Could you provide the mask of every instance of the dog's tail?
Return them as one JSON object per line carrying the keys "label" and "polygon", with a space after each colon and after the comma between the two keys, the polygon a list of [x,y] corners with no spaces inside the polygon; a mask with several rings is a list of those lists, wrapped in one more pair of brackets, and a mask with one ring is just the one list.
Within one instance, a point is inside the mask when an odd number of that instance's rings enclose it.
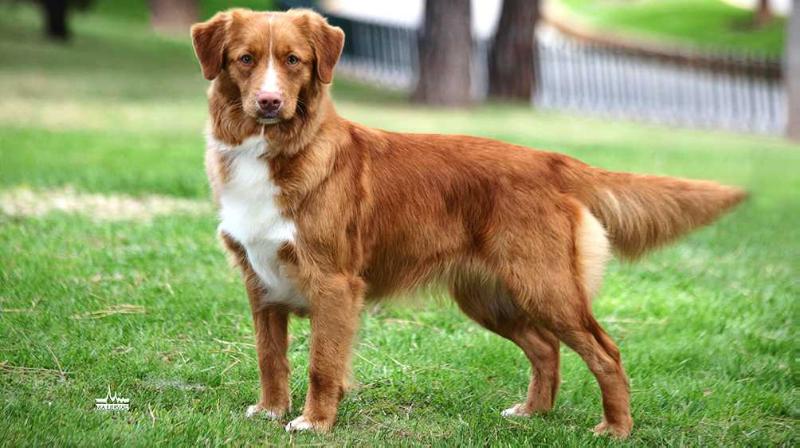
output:
{"label": "dog's tail", "polygon": [[697,228],[710,223],[747,197],[747,193],[741,189],[723,185],[713,182],[647,175],[610,172],[584,166],[572,174],[583,173],[573,177],[574,191],[578,197],[603,224],[616,253],[623,258],[634,259],[648,251],[667,243]]}

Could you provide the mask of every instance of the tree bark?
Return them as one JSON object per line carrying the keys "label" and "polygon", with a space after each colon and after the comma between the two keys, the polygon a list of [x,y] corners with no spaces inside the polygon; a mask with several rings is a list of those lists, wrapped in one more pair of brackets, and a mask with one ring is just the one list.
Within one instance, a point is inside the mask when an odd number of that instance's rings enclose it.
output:
{"label": "tree bark", "polygon": [[44,14],[45,22],[45,33],[48,38],[53,40],[64,41],[69,40],[70,34],[67,19],[67,8],[68,10],[67,0],[42,0],[42,10]]}
{"label": "tree bark", "polygon": [[786,85],[788,109],[787,137],[800,142],[800,0],[793,0],[791,14],[787,23],[787,34],[785,46],[785,63],[784,78]]}
{"label": "tree bark", "polygon": [[763,26],[767,24],[772,20],[773,16],[770,6],[769,0],[758,0],[756,9],[755,14],[755,25],[758,27]]}
{"label": "tree bark", "polygon": [[496,98],[530,100],[535,90],[536,64],[536,48],[534,32],[536,23],[539,17],[539,0],[504,0],[498,28],[491,49],[489,59],[489,95]]}
{"label": "tree bark", "polygon": [[471,9],[470,0],[426,0],[424,23],[419,39],[419,79],[413,97],[414,101],[432,105],[453,106],[462,106],[470,103],[471,69],[470,61],[472,49],[471,28]]}
{"label": "tree bark", "polygon": [[150,0],[151,24],[156,31],[168,34],[187,34],[189,29],[192,24],[198,21],[199,15],[198,0]]}

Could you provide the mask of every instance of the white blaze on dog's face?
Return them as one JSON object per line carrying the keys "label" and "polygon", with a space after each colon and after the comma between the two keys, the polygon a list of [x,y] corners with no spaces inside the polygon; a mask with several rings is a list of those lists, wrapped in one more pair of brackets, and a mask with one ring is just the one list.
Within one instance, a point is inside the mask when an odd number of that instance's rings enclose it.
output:
{"label": "white blaze on dog's face", "polygon": [[211,20],[192,26],[193,43],[205,77],[210,80],[218,78],[223,85],[229,85],[240,96],[241,106],[245,113],[261,123],[270,124],[293,118],[303,106],[302,98],[313,90],[319,88],[319,83],[327,84],[332,81],[333,70],[343,47],[344,34],[340,28],[329,26],[323,17],[311,10],[294,10],[284,13],[254,12],[240,8],[216,14]]}

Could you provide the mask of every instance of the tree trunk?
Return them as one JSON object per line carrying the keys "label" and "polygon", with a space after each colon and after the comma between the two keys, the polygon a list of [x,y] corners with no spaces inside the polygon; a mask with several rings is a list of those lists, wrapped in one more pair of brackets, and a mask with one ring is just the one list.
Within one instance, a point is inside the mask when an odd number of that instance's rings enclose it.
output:
{"label": "tree trunk", "polygon": [[499,24],[489,56],[489,95],[493,97],[530,101],[535,88],[536,60],[536,49],[534,33],[535,26],[539,16],[539,0],[504,0]]}
{"label": "tree trunk", "polygon": [[763,26],[767,24],[771,21],[773,17],[772,12],[770,6],[769,0],[758,0],[756,9],[755,14],[755,25],[758,27]]}
{"label": "tree trunk", "polygon": [[199,17],[197,0],[150,0],[151,24],[156,31],[168,34],[184,34],[188,35],[189,28],[193,23],[197,22]]}
{"label": "tree trunk", "polygon": [[426,0],[424,23],[419,39],[419,79],[413,97],[415,101],[427,104],[449,106],[461,106],[470,103],[470,62],[472,49],[471,28],[471,9],[470,0]]}
{"label": "tree trunk", "polygon": [[43,10],[46,25],[45,28],[45,33],[48,38],[53,40],[64,41],[68,40],[70,36],[67,20],[67,0],[42,0],[42,12]]}
{"label": "tree trunk", "polygon": [[787,36],[785,46],[785,68],[783,76],[785,80],[788,100],[788,116],[787,133],[788,137],[794,140],[800,141],[800,0],[794,0],[792,6],[791,14],[787,23]]}

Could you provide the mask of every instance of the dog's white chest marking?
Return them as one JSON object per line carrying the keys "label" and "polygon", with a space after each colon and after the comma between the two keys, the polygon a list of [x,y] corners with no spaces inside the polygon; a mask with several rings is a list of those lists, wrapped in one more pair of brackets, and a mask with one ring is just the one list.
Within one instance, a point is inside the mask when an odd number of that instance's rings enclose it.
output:
{"label": "dog's white chest marking", "polygon": [[249,262],[267,290],[264,303],[280,303],[301,309],[307,308],[308,302],[298,291],[286,275],[277,257],[277,251],[283,244],[295,242],[296,229],[293,221],[282,216],[275,198],[279,190],[270,177],[268,163],[261,157],[266,151],[268,142],[262,137],[250,137],[237,147],[231,147],[219,142],[209,135],[208,142],[209,146],[220,152],[228,167],[228,177],[219,193],[221,222],[220,229],[238,242],[245,248]]}

